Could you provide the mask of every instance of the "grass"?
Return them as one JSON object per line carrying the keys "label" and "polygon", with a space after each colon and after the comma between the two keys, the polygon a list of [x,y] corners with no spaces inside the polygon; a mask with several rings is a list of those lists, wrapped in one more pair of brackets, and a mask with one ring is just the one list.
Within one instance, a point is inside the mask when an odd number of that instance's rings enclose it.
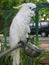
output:
{"label": "grass", "polygon": [[[49,65],[49,52],[43,52],[39,57],[35,58],[31,58],[25,54],[24,49],[21,49],[21,55],[20,53],[21,58],[21,62],[20,65],[39,65],[43,57],[44,58],[48,58],[48,65]],[[12,65],[12,58],[10,54],[7,54],[7,55],[1,58],[0,59],[0,65]],[[3,52],[5,47],[3,46],[5,45],[1,45],[1,49],[0,53]],[[6,49],[9,49],[8,45],[7,47],[6,45]]]}
{"label": "grass", "polygon": [[[28,56],[25,54],[24,49],[21,49],[21,55],[20,53],[21,57],[21,61],[20,65],[31,65],[29,64],[35,65],[39,65],[40,61],[41,61],[42,57],[48,57],[48,61],[49,59],[48,55],[49,57],[49,52],[45,52],[40,55],[40,56],[36,58],[32,58],[32,59]],[[12,58],[9,53],[8,55],[7,53],[7,55],[1,58],[0,59],[0,65],[12,65]]]}

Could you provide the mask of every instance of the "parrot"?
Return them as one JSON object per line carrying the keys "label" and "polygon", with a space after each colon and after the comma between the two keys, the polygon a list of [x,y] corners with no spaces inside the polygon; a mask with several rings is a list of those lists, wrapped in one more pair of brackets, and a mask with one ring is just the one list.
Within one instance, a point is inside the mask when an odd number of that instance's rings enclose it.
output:
{"label": "parrot", "polygon": [[[19,42],[20,40],[24,42],[26,42],[27,41],[28,33],[30,33],[30,25],[29,25],[32,17],[35,16],[36,6],[34,3],[24,3],[22,4],[17,7],[16,6],[12,8],[17,9],[19,8],[19,10],[16,14],[11,23],[9,33],[9,38],[10,48],[12,48],[16,46]],[[21,60],[20,59],[20,48],[19,48],[15,50],[11,53],[11,54],[13,58],[13,62],[12,65],[19,65]]]}

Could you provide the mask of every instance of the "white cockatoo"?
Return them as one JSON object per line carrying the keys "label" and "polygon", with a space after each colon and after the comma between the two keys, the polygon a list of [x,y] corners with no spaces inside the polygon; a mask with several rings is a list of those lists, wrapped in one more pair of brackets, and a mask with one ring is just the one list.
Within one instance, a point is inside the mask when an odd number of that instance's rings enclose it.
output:
{"label": "white cockatoo", "polygon": [[[16,45],[17,45],[20,40],[24,42],[28,39],[26,39],[28,34],[29,32],[30,34],[30,26],[29,28],[30,21],[32,16],[35,16],[35,13],[36,5],[32,3],[25,3],[23,4],[19,6],[18,5],[18,9],[20,6],[20,10],[19,11],[14,18],[11,24],[10,29],[9,35],[10,39],[9,41],[10,43],[11,48],[12,48]],[[12,52],[13,60],[13,65],[19,65],[20,63],[20,49],[16,49],[16,50]],[[17,7],[12,7],[16,9]]]}

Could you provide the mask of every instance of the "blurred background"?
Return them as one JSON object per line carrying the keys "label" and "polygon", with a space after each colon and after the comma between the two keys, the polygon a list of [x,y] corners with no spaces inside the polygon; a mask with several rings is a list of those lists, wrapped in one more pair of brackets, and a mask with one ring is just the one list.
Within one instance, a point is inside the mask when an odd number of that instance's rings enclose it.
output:
{"label": "blurred background", "polygon": [[[0,0],[0,33],[3,33],[4,21],[5,16],[9,14],[9,11],[7,11],[13,9],[13,6],[17,6],[23,3],[32,2],[36,4],[37,5],[41,3],[47,3],[47,0]],[[49,22],[49,9],[47,7],[46,9],[44,8],[40,10],[39,15],[39,21],[44,20],[48,20]],[[11,22],[11,20],[12,20],[14,15],[10,17],[10,20],[8,20],[6,26],[7,24],[7,28],[8,30]],[[32,22],[34,19],[35,18],[32,18]],[[18,11],[17,9],[16,12]]]}

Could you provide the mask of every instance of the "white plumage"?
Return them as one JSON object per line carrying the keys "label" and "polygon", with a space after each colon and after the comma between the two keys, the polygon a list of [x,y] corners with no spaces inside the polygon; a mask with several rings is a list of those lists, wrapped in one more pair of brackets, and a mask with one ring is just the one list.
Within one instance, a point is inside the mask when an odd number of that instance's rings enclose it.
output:
{"label": "white plumage", "polygon": [[46,1],[49,3],[49,0]]}
{"label": "white plumage", "polygon": [[[20,40],[24,42],[27,40],[26,38],[28,34],[29,32],[30,34],[29,22],[30,24],[31,17],[35,15],[35,12],[34,11],[36,7],[36,5],[32,3],[24,3],[23,5],[22,3],[20,10],[19,11],[14,18],[11,24],[10,29],[9,35],[10,33],[9,37],[10,35],[10,42],[9,40],[11,48],[18,44],[18,43]],[[12,52],[13,60],[13,65],[19,65],[20,63],[20,49],[16,49],[16,50]]]}

